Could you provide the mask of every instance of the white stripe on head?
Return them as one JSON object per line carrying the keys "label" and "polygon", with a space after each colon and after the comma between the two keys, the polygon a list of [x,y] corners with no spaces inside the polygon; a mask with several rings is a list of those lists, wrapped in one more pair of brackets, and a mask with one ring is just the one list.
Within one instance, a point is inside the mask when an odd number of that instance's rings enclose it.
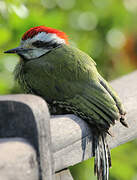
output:
{"label": "white stripe on head", "polygon": [[59,37],[54,33],[39,32],[39,33],[32,38],[28,38],[27,40],[21,40],[21,45],[23,46],[27,46],[25,45],[31,44],[36,41],[41,41],[48,42],[52,41],[54,43],[61,44],[65,44],[65,40]]}
{"label": "white stripe on head", "polygon": [[65,40],[61,38],[59,38],[55,33],[51,33],[41,32],[39,33],[31,39],[34,41],[39,40],[47,42],[54,40],[53,41],[60,44],[65,43]]}

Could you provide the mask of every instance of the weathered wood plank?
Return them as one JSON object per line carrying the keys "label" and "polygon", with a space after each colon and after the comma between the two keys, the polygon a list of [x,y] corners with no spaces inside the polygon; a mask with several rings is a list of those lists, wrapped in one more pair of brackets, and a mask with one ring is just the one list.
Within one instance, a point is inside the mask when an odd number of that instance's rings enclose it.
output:
{"label": "weathered wood plank", "polygon": [[[92,157],[92,145],[91,138],[90,138],[92,135],[87,124],[84,121],[73,115],[67,115],[63,116],[55,116],[51,118],[51,128],[52,140],[54,151],[55,167],[56,171],[66,168],[70,166],[78,163],[91,157]],[[129,129],[124,127],[118,122],[115,126],[110,129],[113,133],[114,137],[112,137],[108,136],[108,140],[110,148],[113,148],[119,145],[134,139],[137,137],[137,85],[136,81],[137,77],[137,71],[126,76],[116,80],[111,83],[114,88],[117,92],[122,100],[125,106],[127,113],[127,121],[129,125]]]}
{"label": "weathered wood plank", "polygon": [[38,180],[39,175],[38,166],[37,160],[36,153],[35,149],[23,139],[19,138],[6,138],[8,139],[2,138],[4,139],[0,139],[0,180]]}
{"label": "weathered wood plank", "polygon": [[44,100],[39,97],[31,95],[9,95],[7,96],[0,96],[0,138],[19,137],[23,138],[30,142],[34,147],[36,149],[38,160],[39,163],[40,161],[39,171],[40,169],[40,176],[42,176],[43,180],[53,180],[52,173],[53,175],[53,168],[54,168],[52,155],[51,142],[50,129],[49,114],[47,106]]}

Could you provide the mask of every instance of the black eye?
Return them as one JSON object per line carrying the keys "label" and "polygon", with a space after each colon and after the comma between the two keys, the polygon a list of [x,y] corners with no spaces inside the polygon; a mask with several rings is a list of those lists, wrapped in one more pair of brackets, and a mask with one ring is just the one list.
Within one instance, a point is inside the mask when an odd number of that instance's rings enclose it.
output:
{"label": "black eye", "polygon": [[32,45],[38,48],[43,47],[44,47],[44,44],[46,44],[42,41],[36,41],[32,43]]}
{"label": "black eye", "polygon": [[38,48],[42,48],[45,49],[43,48],[50,49],[55,48],[56,47],[60,45],[60,44],[57,43],[52,41],[45,42],[43,41],[38,40],[34,42],[33,41],[32,45]]}

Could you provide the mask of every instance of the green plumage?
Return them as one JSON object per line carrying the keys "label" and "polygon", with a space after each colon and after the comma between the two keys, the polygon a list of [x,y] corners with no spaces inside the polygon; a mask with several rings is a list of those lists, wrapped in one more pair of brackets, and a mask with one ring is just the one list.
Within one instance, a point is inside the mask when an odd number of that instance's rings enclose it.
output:
{"label": "green plumage", "polygon": [[[123,107],[117,95],[104,79],[100,75],[97,71],[95,62],[85,53],[73,47],[64,45],[61,47],[53,50],[44,56],[39,58],[30,60],[27,62],[22,61],[17,66],[15,76],[25,91],[40,95],[48,102],[51,107],[54,105],[65,108],[69,110],[73,111],[73,107],[75,113],[82,116],[89,119],[89,123],[94,124],[99,128],[100,126],[105,129],[108,129],[110,124],[114,124],[115,120],[120,120],[121,115],[125,114]],[[50,111],[56,111],[54,109]]]}
{"label": "green plumage", "polygon": [[[108,179],[108,167],[110,164],[110,156],[109,152],[105,138],[106,133],[111,125],[115,125],[115,120],[120,120],[123,125],[127,126],[124,120],[125,111],[117,95],[114,91],[108,84],[101,76],[97,71],[95,62],[88,55],[81,51],[76,48],[66,45],[62,45],[62,46],[54,49],[48,53],[36,59],[28,60],[30,61],[21,60],[17,66],[15,72],[15,77],[27,93],[31,93],[39,95],[45,99],[49,103],[51,114],[56,114],[73,113],[85,120],[94,128],[95,128],[98,139],[94,145],[96,158],[95,161],[95,171],[98,175],[98,180],[104,180]],[[100,153],[103,152],[104,156]]]}

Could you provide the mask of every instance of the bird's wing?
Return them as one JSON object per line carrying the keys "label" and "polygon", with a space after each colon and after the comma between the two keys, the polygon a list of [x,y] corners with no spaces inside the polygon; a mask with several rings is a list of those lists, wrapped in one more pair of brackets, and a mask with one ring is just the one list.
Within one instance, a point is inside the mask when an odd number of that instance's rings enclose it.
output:
{"label": "bird's wing", "polygon": [[120,99],[115,91],[104,78],[100,75],[98,76],[100,84],[106,89],[113,98],[115,101],[117,108],[118,108],[121,115],[125,115],[126,112],[125,111],[123,105],[120,100]]}
{"label": "bird's wing", "polygon": [[74,113],[80,116],[84,119],[87,119],[89,123],[93,124],[97,124],[102,127],[108,129],[110,125],[110,124],[114,124],[116,119],[117,120],[120,119],[121,115],[120,117],[119,109],[117,107],[116,102],[115,100],[107,90],[98,82],[91,82],[91,83],[87,85],[85,83],[85,87],[82,93],[80,94],[76,94],[73,98],[69,99],[66,100],[70,107],[76,107],[76,109],[74,109]]}

